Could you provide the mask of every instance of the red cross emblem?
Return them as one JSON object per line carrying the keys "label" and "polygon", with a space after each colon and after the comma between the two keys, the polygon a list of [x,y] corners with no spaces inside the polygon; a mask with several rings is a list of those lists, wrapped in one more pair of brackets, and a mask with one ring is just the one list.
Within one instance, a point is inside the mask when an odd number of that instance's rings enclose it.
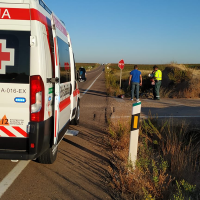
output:
{"label": "red cross emblem", "polygon": [[6,40],[0,40],[0,74],[6,74],[6,68],[7,64],[9,66],[14,66],[14,49],[6,48]]}

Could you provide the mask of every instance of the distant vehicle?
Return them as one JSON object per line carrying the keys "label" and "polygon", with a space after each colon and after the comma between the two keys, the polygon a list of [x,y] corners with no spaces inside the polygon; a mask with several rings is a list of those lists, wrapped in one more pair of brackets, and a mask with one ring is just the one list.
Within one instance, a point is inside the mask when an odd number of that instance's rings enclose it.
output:
{"label": "distant vehicle", "polygon": [[80,112],[80,92],[78,88],[78,82],[76,79],[76,72],[74,59],[70,37],[63,22],[50,10],[42,0],[0,0],[0,98],[0,159],[21,160],[29,160],[38,159],[39,162],[49,164],[53,163],[56,158],[58,150],[58,146],[68,129],[70,123],[78,124]]}
{"label": "distant vehicle", "polygon": [[85,68],[81,67],[80,69],[79,67],[79,75],[78,76],[79,82],[85,82],[86,80],[86,72]]}

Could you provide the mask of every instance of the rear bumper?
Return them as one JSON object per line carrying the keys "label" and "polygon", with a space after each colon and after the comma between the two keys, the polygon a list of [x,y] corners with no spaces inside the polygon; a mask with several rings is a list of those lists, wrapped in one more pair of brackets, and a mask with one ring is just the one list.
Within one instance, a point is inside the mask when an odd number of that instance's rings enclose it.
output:
{"label": "rear bumper", "polygon": [[[50,147],[52,143],[51,139],[53,134],[53,117],[52,117],[47,120],[42,122],[37,123],[35,122],[30,122],[30,129],[29,138],[1,138],[0,136],[0,159],[19,160],[31,160],[35,159],[39,156]],[[31,144],[34,144],[34,148],[31,148]]]}
{"label": "rear bumper", "polygon": [[10,151],[1,150],[0,153],[0,159],[16,160],[32,160],[36,158],[37,158],[37,154],[30,154],[26,152],[20,152],[12,151],[8,152]]}

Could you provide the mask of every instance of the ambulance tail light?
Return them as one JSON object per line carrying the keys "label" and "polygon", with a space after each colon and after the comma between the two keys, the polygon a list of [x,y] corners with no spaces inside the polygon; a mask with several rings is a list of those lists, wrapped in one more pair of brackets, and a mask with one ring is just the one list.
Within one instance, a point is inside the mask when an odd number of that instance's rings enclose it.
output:
{"label": "ambulance tail light", "polygon": [[33,122],[39,122],[44,120],[44,84],[41,77],[39,76],[31,76],[30,79],[30,103],[31,101],[30,109],[31,117],[30,115],[30,120]]}

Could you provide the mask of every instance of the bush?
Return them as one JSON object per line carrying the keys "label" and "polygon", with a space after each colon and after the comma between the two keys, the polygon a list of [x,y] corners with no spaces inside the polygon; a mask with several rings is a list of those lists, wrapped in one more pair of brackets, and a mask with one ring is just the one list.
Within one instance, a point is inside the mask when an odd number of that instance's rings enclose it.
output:
{"label": "bush", "polygon": [[176,187],[177,185],[176,193],[171,196],[174,196],[170,199],[172,200],[183,200],[187,199],[192,200],[196,200],[200,198],[200,194],[198,190],[196,189],[196,185],[192,185],[190,184],[186,181],[184,180],[179,181],[181,182],[176,181]]}
{"label": "bush", "polygon": [[124,93],[120,88],[119,82],[117,81],[115,76],[114,75],[114,71],[109,69],[108,70],[106,66],[105,70],[106,74],[105,72],[106,84],[107,94],[111,96],[117,96],[121,94],[125,94]]}
{"label": "bush", "polygon": [[170,80],[173,84],[178,84],[184,82],[189,82],[192,78],[192,72],[189,70],[181,70],[177,68],[172,68],[170,74],[169,72],[168,76]]}
{"label": "bush", "polygon": [[200,97],[200,82],[197,71],[189,69],[184,65],[176,65],[175,67],[173,66],[166,67],[166,68],[163,72],[163,79],[162,83],[161,92],[160,92],[162,97],[179,98],[193,98]]}
{"label": "bush", "polygon": [[136,167],[133,171],[132,167],[128,161],[129,143],[130,137],[130,121],[126,123],[110,124],[109,131],[109,144],[112,150],[112,156],[111,161],[114,167],[111,170],[113,185],[122,195],[121,199],[154,199],[159,200],[163,199],[170,200],[188,199],[195,200],[199,195],[199,182],[195,179],[197,172],[199,172],[200,151],[199,146],[200,137],[199,136],[200,130],[197,129],[188,131],[188,129],[184,124],[180,126],[173,126],[173,120],[168,121],[163,124],[160,123],[154,118],[149,117],[149,119],[143,121],[141,125],[138,148],[138,157],[136,163]]}
{"label": "bush", "polygon": [[[199,65],[181,65],[173,63],[168,65],[158,65],[159,69],[163,72],[163,78],[161,87],[160,92],[160,97],[171,98],[193,98],[200,97],[200,73],[196,70],[199,69]],[[116,96],[120,94],[125,94],[126,97],[130,97],[130,91],[131,89],[128,83],[129,72],[133,69],[134,65],[132,64],[126,64],[126,65],[123,71],[122,78],[122,87],[120,91],[119,84],[119,74],[120,70],[117,64],[109,64],[109,70],[107,78],[111,79],[108,87],[108,94]],[[140,88],[140,98],[153,98],[152,88],[150,83],[150,79],[147,75],[148,71],[152,70],[153,65],[138,65],[140,70],[145,70],[142,72],[143,80],[143,84]]]}

